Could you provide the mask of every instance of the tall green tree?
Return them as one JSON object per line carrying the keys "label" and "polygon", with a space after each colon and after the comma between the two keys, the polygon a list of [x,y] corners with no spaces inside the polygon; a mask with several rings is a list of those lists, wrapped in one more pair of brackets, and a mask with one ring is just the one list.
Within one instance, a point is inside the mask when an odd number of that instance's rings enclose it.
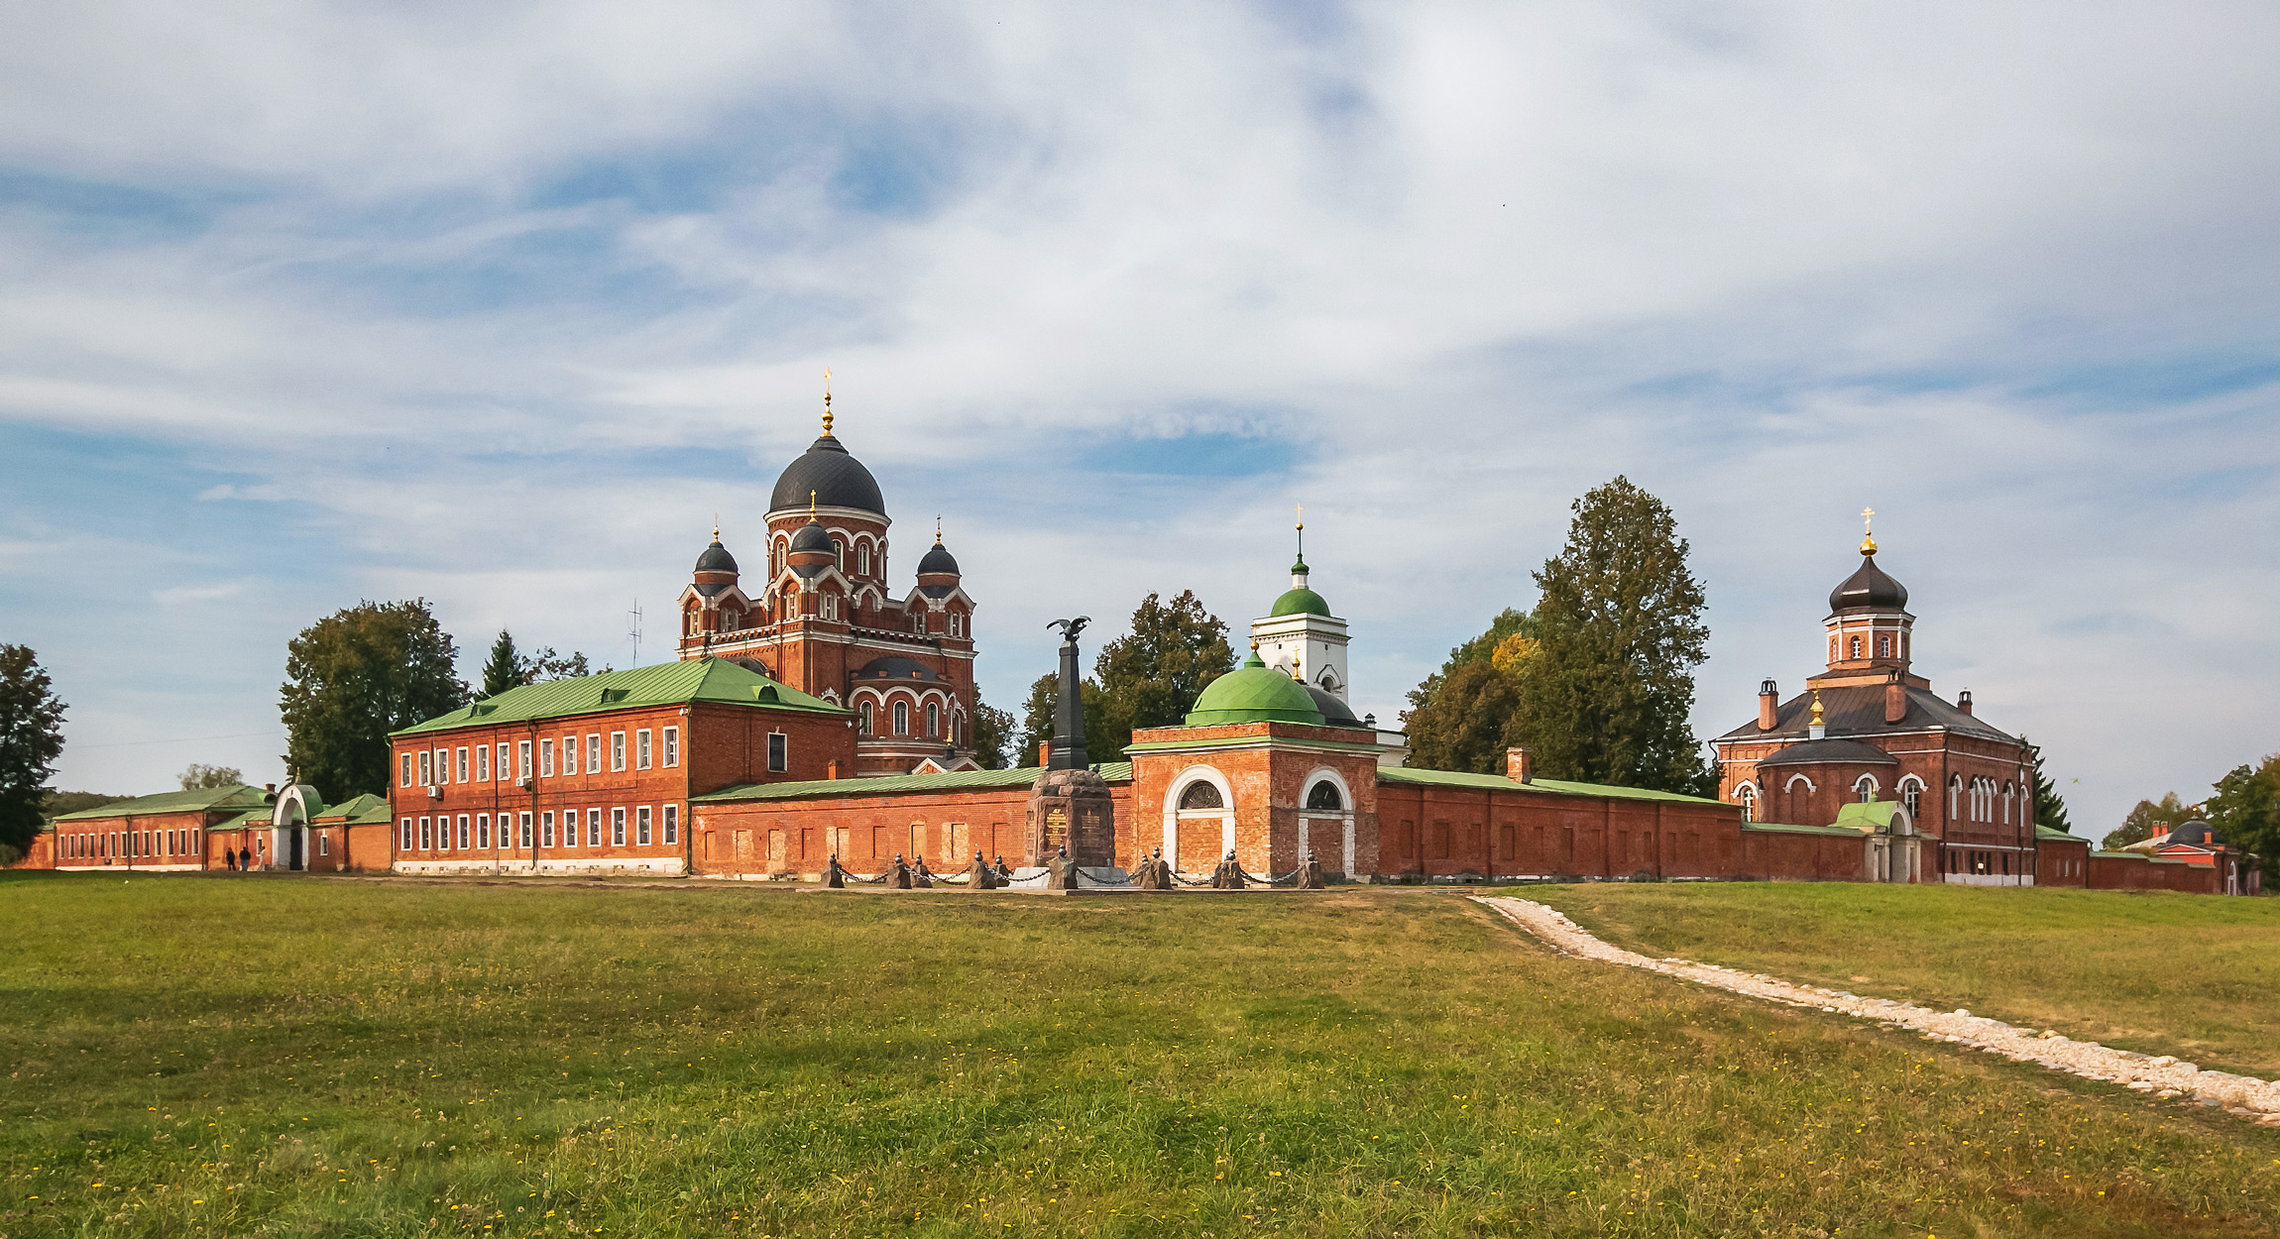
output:
{"label": "tall green tree", "polygon": [[1093,761],[1118,761],[1136,729],[1178,725],[1208,683],[1236,666],[1225,623],[1207,611],[1191,590],[1182,592],[1166,604],[1157,593],[1149,593],[1134,611],[1129,633],[1103,645],[1096,659],[1094,678],[1101,698],[1100,721],[1097,729],[1088,710],[1086,744]]}
{"label": "tall green tree", "polygon": [[29,849],[41,829],[47,784],[63,746],[62,725],[67,705],[55,696],[49,674],[38,664],[34,650],[24,645],[0,644],[0,849],[10,849],[17,857]]}
{"label": "tall green tree", "polygon": [[2070,833],[2070,824],[2064,802],[2054,782],[2047,774],[2041,749],[2033,745],[2022,736],[2021,741],[2034,755],[2034,798],[2033,819],[2037,826]]}
{"label": "tall green tree", "polygon": [[495,697],[523,684],[524,665],[510,632],[502,628],[495,639],[483,669],[482,686],[479,697],[484,700]]}
{"label": "tall green tree", "polygon": [[[1024,704],[1012,767],[1036,767],[1040,765],[1040,749],[1052,739],[1058,698],[1058,672],[1042,675],[1034,682]],[[1080,698],[1087,738],[1088,756],[1091,760],[1116,760],[1115,756],[1103,752],[1093,739],[1103,726],[1103,696],[1097,683],[1089,677],[1079,682]]]}
{"label": "tall green tree", "polygon": [[186,790],[232,787],[244,783],[242,772],[239,768],[199,763],[193,763],[182,771],[178,778],[181,788]]}
{"label": "tall green tree", "polygon": [[1516,736],[1535,750],[1539,770],[1545,777],[1705,794],[1716,786],[1688,720],[1694,700],[1693,670],[1707,653],[1703,589],[1688,567],[1689,544],[1676,535],[1674,516],[1662,501],[1620,476],[1577,499],[1566,545],[1533,576],[1541,592],[1536,608],[1537,646],[1520,678]]}
{"label": "tall green tree", "polygon": [[[2268,874],[2280,859],[2280,752],[2253,766],[2243,763],[2217,782],[2214,793],[2205,806],[2209,820],[2223,842],[2259,856],[2265,863]],[[2270,874],[2278,881],[2280,874]]]}
{"label": "tall green tree", "polygon": [[532,684],[555,680],[583,677],[592,674],[587,657],[581,652],[574,651],[568,656],[558,655],[553,647],[540,647],[529,655],[518,660],[520,684]]}
{"label": "tall green tree", "polygon": [[1009,712],[991,706],[981,700],[978,693],[972,727],[972,742],[977,763],[985,769],[1003,769],[1009,766],[1007,748],[1015,739],[1015,721]]}
{"label": "tall green tree", "polygon": [[2100,845],[2107,850],[2118,849],[2168,832],[2194,815],[2196,807],[2181,800],[2175,791],[2170,791],[2159,801],[2141,800],[2125,817],[2121,826],[2106,836]]}
{"label": "tall green tree", "polygon": [[331,615],[303,630],[290,644],[280,707],[288,735],[287,768],[335,801],[365,792],[385,794],[390,785],[388,732],[447,712],[468,701],[468,686],[455,675],[456,647],[423,600],[384,604],[364,602]]}
{"label": "tall green tree", "polygon": [[1408,762],[1412,767],[1483,773],[1503,773],[1504,751],[1515,738],[1519,678],[1538,648],[1536,620],[1528,614],[1509,607],[1494,618],[1486,631],[1452,650],[1445,664],[1408,694],[1409,706],[1401,715],[1410,746]]}

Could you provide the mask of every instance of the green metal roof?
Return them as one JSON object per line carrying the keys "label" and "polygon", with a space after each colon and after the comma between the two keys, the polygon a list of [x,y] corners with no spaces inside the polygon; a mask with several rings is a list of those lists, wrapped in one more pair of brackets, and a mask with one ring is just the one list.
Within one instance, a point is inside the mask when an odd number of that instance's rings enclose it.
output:
{"label": "green metal roof", "polygon": [[1277,598],[1270,611],[1270,617],[1305,614],[1312,614],[1330,617],[1332,613],[1325,599],[1318,593],[1307,587],[1294,587]]}
{"label": "green metal roof", "polygon": [[208,827],[209,832],[218,832],[238,829],[251,825],[268,825],[271,820],[272,812],[267,806],[245,812],[213,824]]}
{"label": "green metal roof", "polygon": [[[982,770],[829,780],[814,780],[743,785],[691,798],[692,803],[713,803],[800,798],[810,796],[849,796],[982,790],[1030,786],[1045,771],[1037,766],[998,770]],[[1115,783],[1131,781],[1130,762],[1103,762],[1094,767],[1105,781]]]}
{"label": "green metal roof", "polygon": [[838,714],[849,713],[826,701],[795,690],[723,657],[668,663],[522,686],[389,734],[395,736],[449,730],[461,727],[521,722],[637,708],[705,702]]}
{"label": "green metal roof", "polygon": [[392,820],[391,804],[387,799],[369,793],[361,794],[342,804],[325,809],[310,819],[314,823],[338,823],[348,825],[379,823],[385,824]]}
{"label": "green metal roof", "polygon": [[2051,841],[2081,843],[2087,845],[2089,840],[2061,831],[2038,825],[2035,827],[2037,841]]}
{"label": "green metal roof", "polygon": [[1195,727],[1250,722],[1275,721],[1321,725],[1326,721],[1305,688],[1285,673],[1267,668],[1254,651],[1242,667],[1207,684],[1184,721],[1186,726]]}
{"label": "green metal roof", "polygon": [[124,800],[56,817],[57,822],[102,819],[138,815],[259,807],[268,804],[268,795],[260,788],[244,784],[216,788],[203,788],[161,793]]}
{"label": "green metal roof", "polygon": [[1404,767],[1381,767],[1378,772],[1380,782],[1471,788],[1486,790],[1534,791],[1633,799],[1716,805],[1727,808],[1738,808],[1717,800],[1664,791],[1535,778],[1525,785],[1502,776]]}
{"label": "green metal roof", "polygon": [[1747,831],[1839,836],[1858,840],[1870,831],[1868,827],[1837,825],[1823,826],[1777,823],[1745,823],[1742,828]]}
{"label": "green metal roof", "polygon": [[1870,801],[1843,804],[1835,821],[1834,826],[1875,831],[1888,829],[1896,812],[1901,806],[1897,801]]}

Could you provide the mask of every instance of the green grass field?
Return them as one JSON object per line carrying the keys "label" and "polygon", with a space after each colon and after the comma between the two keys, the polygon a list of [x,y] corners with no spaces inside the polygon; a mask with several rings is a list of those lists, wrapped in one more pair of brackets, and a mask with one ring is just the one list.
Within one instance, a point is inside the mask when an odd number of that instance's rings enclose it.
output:
{"label": "green grass field", "polygon": [[0,1235],[1507,1235],[2257,1235],[2280,1228],[2280,1132],[1813,1013],[1750,1004],[1656,976],[1554,957],[1453,892],[1362,890],[1317,895],[1068,899],[707,887],[9,875],[0,884],[13,949],[0,967],[0,1043],[11,1072],[0,1113]]}
{"label": "green grass field", "polygon": [[2067,1035],[2269,1078],[2280,1073],[2280,899],[2221,898],[2161,893],[1840,884],[1720,884],[1546,886],[1512,892],[1553,906],[1608,940],[1657,957],[1676,955],[1943,1009],[1962,1007],[2013,1023],[2058,1029]]}

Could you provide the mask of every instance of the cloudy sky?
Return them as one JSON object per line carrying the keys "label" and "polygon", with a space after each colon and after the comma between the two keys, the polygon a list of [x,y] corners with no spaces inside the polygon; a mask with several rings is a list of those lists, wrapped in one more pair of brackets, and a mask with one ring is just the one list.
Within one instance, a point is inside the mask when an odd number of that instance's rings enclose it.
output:
{"label": "cloudy sky", "polygon": [[430,598],[473,674],[496,630],[628,665],[627,610],[649,612],[643,662],[664,654],[667,612],[717,512],[732,551],[756,546],[773,477],[814,436],[821,371],[833,369],[842,437],[885,487],[904,580],[937,512],[979,602],[984,696],[1011,705],[1053,658],[1047,618],[1089,611],[1107,638],[1144,590],[1193,588],[1238,627],[1283,587],[1293,503],[1305,502],[1315,583],[1354,625],[1355,704],[1391,717],[1407,689],[1502,605],[1528,605],[1577,493],[1620,472],[1672,504],[1711,602],[1697,726],[1707,736],[1751,717],[1760,677],[1794,688],[1816,669],[1826,592],[1853,567],[1864,506],[1918,616],[1918,669],[2043,746],[2084,827],[2103,833],[2140,795],[2201,794],[2226,768],[2280,747],[2279,585],[2280,11],[2267,4],[1614,3],[1443,5],[312,4],[27,3],[0,10],[0,639],[34,645],[72,709],[59,786],[149,792],[194,760],[282,776],[276,695],[291,634],[357,599]]}

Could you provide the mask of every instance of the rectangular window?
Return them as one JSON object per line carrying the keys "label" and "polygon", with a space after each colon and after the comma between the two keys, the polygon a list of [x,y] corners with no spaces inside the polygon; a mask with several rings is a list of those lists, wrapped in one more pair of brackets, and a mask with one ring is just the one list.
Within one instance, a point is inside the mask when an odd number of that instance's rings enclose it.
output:
{"label": "rectangular window", "polygon": [[518,780],[527,780],[531,777],[532,763],[532,745],[529,740],[517,741],[516,762],[516,776]]}
{"label": "rectangular window", "polygon": [[636,770],[647,770],[652,768],[652,758],[651,731],[647,728],[638,730],[635,734],[636,746]]}
{"label": "rectangular window", "polygon": [[621,807],[611,809],[611,845],[616,846],[624,846],[626,842],[626,810]]}
{"label": "rectangular window", "polygon": [[651,842],[652,810],[650,806],[640,806],[635,809],[636,827],[636,843],[640,846],[649,846]]}
{"label": "rectangular window", "polygon": [[400,786],[408,788],[413,785],[412,781],[414,772],[413,761],[413,754],[408,751],[400,754]]}
{"label": "rectangular window", "polygon": [[456,782],[465,783],[469,781],[469,749],[463,746],[456,749],[454,756],[455,764],[454,777]]}
{"label": "rectangular window", "polygon": [[423,815],[419,820],[419,843],[421,850],[433,850],[432,818]]}
{"label": "rectangular window", "polygon": [[551,811],[544,811],[541,816],[541,829],[540,846],[547,848],[555,847],[555,813]]}
{"label": "rectangular window", "polygon": [[597,733],[589,733],[586,737],[586,757],[585,768],[589,774],[600,773],[602,769],[601,752],[601,736]]}
{"label": "rectangular window", "polygon": [[497,754],[494,772],[496,781],[505,783],[509,778],[509,746],[505,741],[497,744]]}
{"label": "rectangular window", "polygon": [[415,845],[414,826],[414,820],[410,817],[406,817],[401,820],[400,839],[400,850],[407,851],[413,850]]}
{"label": "rectangular window", "polygon": [[663,844],[676,846],[679,842],[679,817],[677,805],[666,805],[663,810]]}
{"label": "rectangular window", "polygon": [[611,733],[611,770],[616,773],[626,770],[626,733],[621,731]]}
{"label": "rectangular window", "polygon": [[550,738],[539,740],[539,772],[542,777],[550,777],[554,775],[554,741]]}
{"label": "rectangular window", "polygon": [[562,811],[562,845],[567,848],[576,848],[580,846],[579,812],[574,809]]}
{"label": "rectangular window", "polygon": [[460,814],[457,821],[457,847],[461,850],[467,850],[470,845],[470,820],[468,815]]}
{"label": "rectangular window", "polygon": [[533,847],[533,815],[531,811],[522,811],[519,815],[519,844],[520,848],[527,851]]}
{"label": "rectangular window", "polygon": [[422,786],[434,785],[432,754],[423,750],[418,755],[418,765],[419,781]]}
{"label": "rectangular window", "polygon": [[479,850],[491,850],[491,836],[490,815],[486,813],[476,815],[476,845]]}
{"label": "rectangular window", "polygon": [[476,746],[476,782],[490,782],[490,751],[488,745]]}
{"label": "rectangular window", "polygon": [[576,735],[566,735],[561,739],[563,771],[564,775],[574,775],[578,773],[578,748]]}
{"label": "rectangular window", "polygon": [[328,857],[330,853],[329,845],[330,837],[328,832],[319,833],[318,842],[318,855]]}
{"label": "rectangular window", "polygon": [[599,807],[587,809],[587,842],[589,847],[602,847],[602,811]]}
{"label": "rectangular window", "polygon": [[450,783],[449,756],[449,750],[440,748],[435,751],[434,771],[436,784],[442,785]]}
{"label": "rectangular window", "polygon": [[788,737],[783,733],[771,733],[768,737],[767,761],[769,772],[785,772],[788,768]]}
{"label": "rectangular window", "polygon": [[669,726],[662,731],[662,765],[667,768],[676,768],[679,763],[679,727]]}

